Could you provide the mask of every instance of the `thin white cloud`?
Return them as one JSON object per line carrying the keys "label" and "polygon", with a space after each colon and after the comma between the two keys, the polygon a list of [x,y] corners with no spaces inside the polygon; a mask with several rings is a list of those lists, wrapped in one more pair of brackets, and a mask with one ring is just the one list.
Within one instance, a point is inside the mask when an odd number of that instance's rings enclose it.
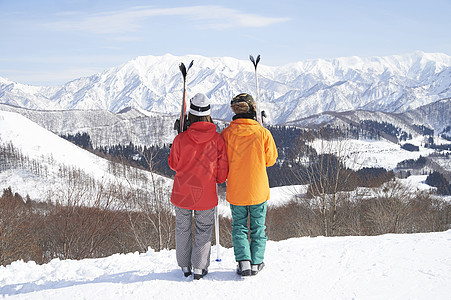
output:
{"label": "thin white cloud", "polygon": [[1,77],[7,78],[9,80],[20,83],[38,86],[49,86],[51,81],[52,85],[61,85],[72,80],[76,78],[91,76],[104,70],[101,68],[68,68],[63,70],[48,71],[36,70],[27,71],[23,70],[16,70],[0,69]]}
{"label": "thin white cloud", "polygon": [[[28,67],[26,69],[20,68],[0,68],[0,76],[13,81],[34,85],[49,85],[50,82],[53,85],[59,85],[78,78],[91,76],[94,74],[102,72],[108,69],[119,65],[136,57],[132,55],[62,55],[60,56],[21,56],[5,58],[0,58],[0,63],[4,62],[13,63],[15,65],[24,64]],[[35,64],[40,65],[46,65],[45,69],[41,67],[31,68],[30,66]]]}
{"label": "thin white cloud", "polygon": [[196,23],[193,24],[199,28],[221,29],[247,27],[263,27],[282,22],[290,21],[290,18],[283,18],[267,17],[254,14],[244,13],[234,9],[227,8],[220,6],[193,6],[189,7],[162,8],[146,7],[135,7],[122,11],[113,11],[94,14],[87,16],[81,16],[74,13],[65,13],[66,19],[49,24],[53,29],[60,30],[73,30],[84,31],[98,34],[121,33],[129,33],[138,31],[143,27],[142,23],[151,18],[164,16],[171,17],[183,17]]}

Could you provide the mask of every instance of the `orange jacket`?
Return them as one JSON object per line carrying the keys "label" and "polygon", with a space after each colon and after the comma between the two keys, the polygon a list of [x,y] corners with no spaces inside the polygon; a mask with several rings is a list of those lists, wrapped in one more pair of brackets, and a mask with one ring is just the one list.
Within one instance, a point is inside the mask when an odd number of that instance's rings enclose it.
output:
{"label": "orange jacket", "polygon": [[215,207],[218,203],[216,183],[221,183],[225,181],[227,177],[228,167],[225,144],[223,139],[220,134],[216,132],[216,125],[206,122],[195,122],[185,131],[177,135],[173,142],[168,160],[170,168],[176,171],[171,198],[171,203],[181,208],[195,210],[207,210]]}
{"label": "orange jacket", "polygon": [[226,198],[229,203],[241,206],[254,205],[262,203],[268,200],[270,196],[269,183],[266,171],[266,167],[272,166],[275,162],[278,156],[275,143],[270,131],[260,125],[257,121],[249,119],[236,119],[225,129],[221,133],[224,138],[226,144],[229,167],[227,182]]}

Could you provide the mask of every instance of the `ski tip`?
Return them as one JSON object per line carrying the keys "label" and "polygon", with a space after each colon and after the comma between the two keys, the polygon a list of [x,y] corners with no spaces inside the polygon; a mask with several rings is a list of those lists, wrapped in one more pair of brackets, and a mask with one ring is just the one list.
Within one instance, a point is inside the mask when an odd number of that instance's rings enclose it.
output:
{"label": "ski tip", "polygon": [[184,78],[186,77],[188,71],[193,65],[194,60],[192,60],[187,69],[184,64],[185,63],[180,63],[179,68]]}
{"label": "ski tip", "polygon": [[249,55],[249,58],[253,64],[256,69],[261,57],[260,54],[259,54],[255,60],[254,57],[251,55]]}
{"label": "ski tip", "polygon": [[185,65],[182,63],[180,63],[179,68],[181,72],[184,77],[186,76],[186,71],[187,73]]}

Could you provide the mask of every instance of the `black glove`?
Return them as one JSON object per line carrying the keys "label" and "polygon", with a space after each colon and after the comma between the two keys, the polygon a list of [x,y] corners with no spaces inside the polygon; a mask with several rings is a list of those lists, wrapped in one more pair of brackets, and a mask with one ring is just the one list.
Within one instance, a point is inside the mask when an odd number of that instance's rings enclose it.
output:
{"label": "black glove", "polygon": [[[176,119],[175,123],[174,124],[174,128],[172,129],[177,130],[178,133],[180,133],[180,119]],[[189,123],[187,118],[185,115],[185,121],[183,131],[187,130],[189,126]]]}

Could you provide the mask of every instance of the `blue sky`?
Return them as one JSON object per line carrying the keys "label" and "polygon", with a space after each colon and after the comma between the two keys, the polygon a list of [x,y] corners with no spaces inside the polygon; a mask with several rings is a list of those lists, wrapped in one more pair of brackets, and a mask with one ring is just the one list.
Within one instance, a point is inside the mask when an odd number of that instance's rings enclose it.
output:
{"label": "blue sky", "polygon": [[35,85],[58,85],[79,77],[91,75],[126,62],[138,56],[171,54],[178,55],[196,54],[211,57],[227,56],[246,60],[249,54],[262,54],[262,64],[274,66],[313,58],[333,58],[347,56],[380,56],[409,53],[418,50],[426,52],[438,52],[451,55],[451,1],[437,0],[422,1],[410,0],[374,0],[368,1],[346,0],[282,0],[276,1],[262,0],[172,1],[109,0],[105,1],[85,0],[0,0],[0,76],[17,82]]}

